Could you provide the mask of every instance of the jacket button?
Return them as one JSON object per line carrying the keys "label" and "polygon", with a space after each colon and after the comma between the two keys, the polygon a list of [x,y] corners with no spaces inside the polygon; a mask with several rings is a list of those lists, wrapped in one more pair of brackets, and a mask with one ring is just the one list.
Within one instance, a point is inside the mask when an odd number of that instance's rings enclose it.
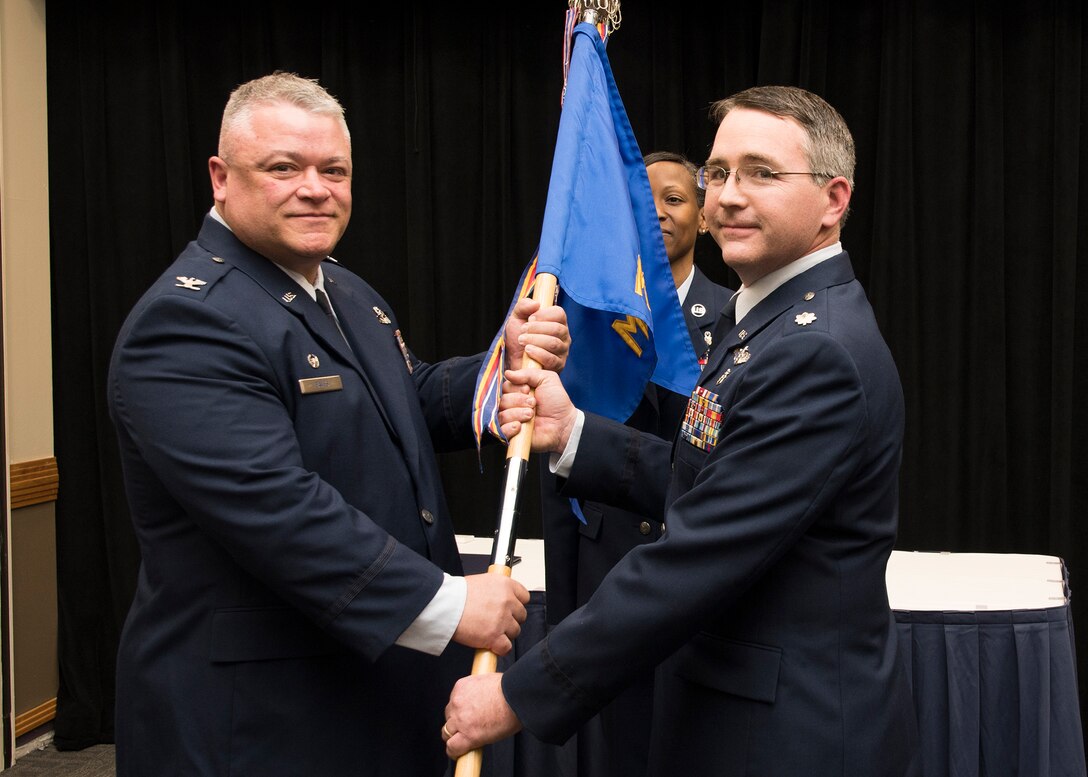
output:
{"label": "jacket button", "polygon": [[431,525],[434,523],[435,519],[434,515],[429,510],[424,508],[420,513],[423,520],[426,524]]}
{"label": "jacket button", "polygon": [[660,528],[661,535],[662,534],[664,534],[666,530],[666,526],[665,523],[661,523]]}
{"label": "jacket button", "polygon": [[652,529],[650,523],[646,521],[644,521],[639,524],[639,533],[644,536],[649,535]]}

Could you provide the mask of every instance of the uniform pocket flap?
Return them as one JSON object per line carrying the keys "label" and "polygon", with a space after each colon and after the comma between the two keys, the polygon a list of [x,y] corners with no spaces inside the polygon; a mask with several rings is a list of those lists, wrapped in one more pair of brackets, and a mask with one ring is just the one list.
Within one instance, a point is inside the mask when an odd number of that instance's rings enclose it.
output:
{"label": "uniform pocket flap", "polygon": [[581,507],[583,516],[586,520],[586,524],[578,523],[579,533],[595,541],[600,533],[603,515],[601,507],[595,503],[589,502],[582,502]]}
{"label": "uniform pocket flap", "polygon": [[735,641],[722,638],[704,632],[698,635],[677,654],[676,672],[687,679],[723,692],[762,702],[774,702],[776,694],[781,658],[781,649],[773,647]]}
{"label": "uniform pocket flap", "polygon": [[283,607],[253,607],[216,610],[212,617],[210,658],[214,662],[228,662],[295,658],[331,654],[345,651],[343,647],[296,611]]}

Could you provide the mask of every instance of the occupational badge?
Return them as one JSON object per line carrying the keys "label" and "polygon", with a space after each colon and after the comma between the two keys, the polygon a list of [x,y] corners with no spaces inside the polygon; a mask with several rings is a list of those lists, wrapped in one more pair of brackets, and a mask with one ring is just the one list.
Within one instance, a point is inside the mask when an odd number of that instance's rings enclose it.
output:
{"label": "occupational badge", "polygon": [[736,351],[733,358],[734,365],[738,365],[746,363],[751,357],[750,353],[747,346],[744,347]]}
{"label": "occupational badge", "polygon": [[709,331],[705,331],[703,337],[706,347],[703,353],[699,356],[698,361],[701,368],[706,366],[712,349],[713,339],[713,334]]}

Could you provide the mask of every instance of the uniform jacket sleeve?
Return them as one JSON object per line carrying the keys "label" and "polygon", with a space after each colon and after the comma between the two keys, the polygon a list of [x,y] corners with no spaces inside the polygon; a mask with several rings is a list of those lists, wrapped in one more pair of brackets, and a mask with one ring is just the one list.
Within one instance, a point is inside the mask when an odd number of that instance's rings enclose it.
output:
{"label": "uniform jacket sleeve", "polygon": [[[884,395],[896,399],[896,390],[868,386],[852,350],[824,328],[781,327],[783,334],[765,334],[746,342],[759,354],[738,368],[712,363],[701,380],[718,394],[724,414],[719,437],[709,452],[681,439],[677,443],[665,518],[667,531],[661,541],[634,549],[605,579],[589,603],[569,617],[503,676],[504,693],[526,728],[547,741],[561,742],[620,690],[632,675],[666,658],[704,628],[727,615],[802,540],[818,520],[834,521],[839,500],[874,468],[883,484],[889,467],[898,467],[899,438],[868,434],[870,426],[894,428],[902,418],[874,419],[868,393],[880,396],[875,415],[883,416]],[[646,437],[618,426],[594,421],[582,434],[594,455],[584,459],[581,446],[571,486],[597,482],[597,498],[646,503],[661,499],[661,481],[670,466],[659,445],[645,445]],[[858,512],[874,512],[887,496],[882,486]],[[871,543],[860,528],[858,544]],[[819,307],[822,325],[830,315]]]}

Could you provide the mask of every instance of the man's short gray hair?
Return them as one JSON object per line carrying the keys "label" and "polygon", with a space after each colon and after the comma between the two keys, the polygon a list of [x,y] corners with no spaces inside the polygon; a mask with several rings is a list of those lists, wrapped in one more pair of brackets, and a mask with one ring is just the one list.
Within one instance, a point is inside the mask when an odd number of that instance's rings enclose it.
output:
{"label": "man's short gray hair", "polygon": [[340,102],[315,80],[304,78],[292,73],[277,71],[269,75],[246,82],[233,90],[224,109],[219,138],[218,156],[229,159],[231,138],[244,128],[248,128],[253,111],[259,107],[277,103],[291,104],[314,114],[331,116],[337,119],[350,144],[350,136],[344,117],[344,110]]}

